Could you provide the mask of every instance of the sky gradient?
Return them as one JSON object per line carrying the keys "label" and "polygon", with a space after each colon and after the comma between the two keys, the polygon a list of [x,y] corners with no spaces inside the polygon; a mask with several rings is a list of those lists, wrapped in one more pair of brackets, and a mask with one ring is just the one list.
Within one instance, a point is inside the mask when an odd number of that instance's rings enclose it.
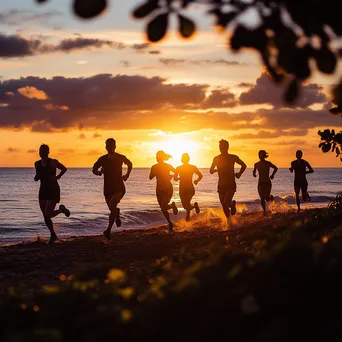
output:
{"label": "sky gradient", "polygon": [[171,163],[178,165],[182,152],[189,152],[192,162],[200,167],[209,167],[213,157],[218,154],[218,141],[223,138],[229,140],[231,153],[238,154],[251,168],[257,160],[258,151],[265,148],[270,154],[269,160],[281,167],[289,167],[297,149],[303,149],[305,159],[314,167],[341,167],[341,162],[331,153],[324,154],[318,149],[319,139],[316,131],[328,128],[341,129],[341,118],[327,113],[330,106],[328,90],[336,81],[334,77],[324,77],[318,73],[303,87],[300,99],[290,108],[282,100],[283,86],[274,85],[264,71],[257,55],[248,51],[235,54],[227,50],[227,36],[217,32],[213,26],[212,18],[204,16],[197,6],[188,14],[200,24],[195,38],[188,41],[181,39],[175,30],[176,24],[172,23],[170,34],[159,44],[147,45],[144,32],[146,22],[133,20],[129,14],[137,2],[132,0],[123,2],[114,1],[106,13],[91,21],[83,21],[73,15],[68,1],[52,1],[44,5],[37,5],[32,1],[13,0],[0,5],[0,166],[31,166],[38,157],[37,151],[42,142],[50,145],[51,155],[69,167],[91,167],[98,157],[105,153],[104,142],[109,136],[117,139],[117,151],[128,156],[136,167],[150,167],[155,161],[155,153],[161,148],[172,155]]}

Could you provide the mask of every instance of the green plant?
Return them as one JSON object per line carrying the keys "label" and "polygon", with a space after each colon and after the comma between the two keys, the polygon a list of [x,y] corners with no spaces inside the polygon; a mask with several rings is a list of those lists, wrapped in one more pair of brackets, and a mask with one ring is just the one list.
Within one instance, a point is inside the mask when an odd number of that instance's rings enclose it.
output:
{"label": "green plant", "polygon": [[328,207],[335,210],[339,210],[342,211],[342,193],[338,193],[335,198],[336,199],[334,199],[329,203]]}
{"label": "green plant", "polygon": [[331,130],[327,129],[326,130],[317,132],[321,138],[321,142],[318,147],[321,148],[324,153],[331,151],[336,153],[336,157],[340,157],[341,162],[342,160],[342,130],[341,132],[336,134],[335,130]]}

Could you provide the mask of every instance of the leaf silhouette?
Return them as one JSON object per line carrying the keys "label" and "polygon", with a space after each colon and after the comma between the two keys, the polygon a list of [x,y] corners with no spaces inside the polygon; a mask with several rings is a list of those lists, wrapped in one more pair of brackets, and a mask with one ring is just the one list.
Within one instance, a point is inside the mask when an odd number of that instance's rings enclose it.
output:
{"label": "leaf silhouette", "polygon": [[322,145],[322,151],[325,153],[329,152],[331,148],[331,144],[330,143],[326,143],[323,147]]}
{"label": "leaf silhouette", "polygon": [[133,17],[139,19],[143,18],[147,16],[151,13],[156,9],[159,8],[158,2],[154,0],[150,1],[149,1],[140,6],[133,11]]}
{"label": "leaf silhouette", "polygon": [[282,69],[288,73],[293,73],[295,69],[295,65],[296,61],[295,56],[295,50],[293,49],[283,49],[281,50],[280,50],[278,55],[277,57],[277,61],[279,65]]}
{"label": "leaf silhouette", "polygon": [[186,8],[187,6],[193,2],[193,0],[182,0],[182,8]]}
{"label": "leaf silhouette", "polygon": [[239,25],[235,30],[233,35],[230,41],[231,47],[234,51],[238,51],[240,48],[245,47],[252,48],[256,49],[262,53],[265,51],[268,39],[265,33],[263,28],[261,27],[255,30],[250,30],[241,25]]}
{"label": "leaf silhouette", "polygon": [[298,96],[299,92],[299,84],[297,80],[298,79],[295,79],[291,81],[285,93],[285,101],[288,103],[293,103]]}
{"label": "leaf silhouette", "polygon": [[284,26],[282,26],[276,33],[276,34],[274,38],[274,43],[276,47],[280,50],[285,51],[283,50],[291,49],[295,48],[296,40],[297,42],[298,38],[294,31]]}
{"label": "leaf silhouette", "polygon": [[179,31],[181,35],[185,38],[189,38],[193,35],[196,30],[196,29],[195,25],[193,21],[179,14],[178,13],[179,23]]}
{"label": "leaf silhouette", "polygon": [[148,40],[152,42],[157,42],[161,40],[165,35],[167,31],[168,23],[168,17],[169,13],[165,13],[157,16],[151,21],[148,24],[147,28],[147,32]]}
{"label": "leaf silhouette", "polygon": [[336,105],[340,112],[342,112],[342,80],[338,83],[340,84],[335,85],[332,90],[332,102]]}
{"label": "leaf silhouette", "polygon": [[335,139],[334,139],[336,143],[340,144],[341,146],[342,144],[342,133],[338,133],[337,135],[336,133]]}
{"label": "leaf silhouette", "polygon": [[311,74],[311,70],[309,64],[309,59],[312,53],[312,49],[308,46],[296,50],[296,53],[295,68],[294,72],[298,79],[303,80],[307,79]]}
{"label": "leaf silhouette", "polygon": [[235,30],[234,33],[231,38],[230,41],[231,48],[235,51],[237,51],[242,47],[243,47],[246,40],[247,32],[247,31],[243,26],[239,25]]}
{"label": "leaf silhouette", "polygon": [[235,12],[232,12],[224,14],[220,14],[218,17],[217,21],[217,25],[222,27],[224,28],[229,25],[232,20],[234,20],[237,15],[237,12],[233,11]]}
{"label": "leaf silhouette", "polygon": [[341,112],[340,111],[338,107],[334,107],[329,109],[329,113],[333,115],[337,115]]}
{"label": "leaf silhouette", "polygon": [[75,0],[73,5],[74,11],[78,16],[82,18],[87,19],[95,17],[101,13],[102,11],[106,9],[107,5],[107,1],[105,0]]}
{"label": "leaf silhouette", "polygon": [[327,47],[323,47],[322,49],[318,50],[315,51],[314,56],[318,68],[322,73],[329,74],[333,74],[336,68],[337,62],[337,58],[334,53],[330,51]]}
{"label": "leaf silhouette", "polygon": [[337,115],[342,112],[340,108],[339,110],[339,107],[334,107],[330,109],[329,108],[329,113],[334,114],[332,115]]}

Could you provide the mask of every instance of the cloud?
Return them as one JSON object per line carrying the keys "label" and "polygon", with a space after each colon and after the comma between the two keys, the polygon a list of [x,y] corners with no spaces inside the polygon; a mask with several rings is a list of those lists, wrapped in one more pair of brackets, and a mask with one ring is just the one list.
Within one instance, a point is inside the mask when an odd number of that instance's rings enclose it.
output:
{"label": "cloud", "polygon": [[203,104],[202,103],[201,108],[205,109],[216,108],[222,108],[233,107],[237,105],[237,102],[235,98],[235,95],[228,90],[226,89],[214,89],[210,94],[205,100]]}
{"label": "cloud", "polygon": [[138,51],[140,51],[148,49],[151,46],[147,43],[137,43],[139,44],[134,44],[133,43],[132,48]]}
{"label": "cloud", "polygon": [[[293,135],[300,134],[299,130],[306,130],[315,128],[330,127],[340,127],[341,123],[341,118],[333,116],[323,110],[301,109],[288,109],[284,108],[275,110],[261,109],[255,112],[244,112],[237,114],[230,114],[226,112],[218,112],[208,111],[205,116],[204,114],[193,116],[184,116],[184,120],[193,126],[196,120],[196,127],[204,127],[216,129],[231,130],[250,129],[259,130],[292,131]],[[272,134],[269,138],[273,138]]]}
{"label": "cloud", "polygon": [[[14,58],[61,52],[64,53],[69,53],[81,50],[100,49],[106,47],[119,50],[130,48],[139,53],[147,53],[153,55],[161,54],[159,50],[149,50],[150,45],[146,43],[129,45],[122,42],[95,38],[89,38],[78,35],[76,37],[64,39],[55,44],[47,44],[46,41],[48,37],[43,36],[29,37],[25,37],[18,34],[16,35],[6,35],[0,32],[0,57],[5,58]],[[78,61],[77,64],[84,64],[84,61]]]}
{"label": "cloud", "polygon": [[279,137],[284,136],[303,136],[307,135],[308,131],[308,129],[292,129],[288,131],[281,130],[273,131],[274,132],[266,131],[262,130],[256,133],[245,133],[234,135],[230,138],[233,139],[239,139],[243,140],[256,139],[270,139]]}
{"label": "cloud", "polygon": [[126,68],[131,66],[131,63],[130,62],[126,60],[122,60],[121,62],[120,60],[120,63],[122,66]]}
{"label": "cloud", "polygon": [[274,142],[273,141],[272,145],[281,146],[292,145],[301,146],[308,145],[312,146],[312,143],[310,141],[301,139],[297,139],[295,140],[286,140]]}
{"label": "cloud", "polygon": [[30,40],[17,35],[7,36],[3,34],[0,34],[0,47],[1,45],[0,53],[0,57],[8,57],[6,58],[16,57],[31,56],[39,49],[41,42],[38,40]]}
{"label": "cloud", "polygon": [[59,150],[58,148],[58,153],[61,154],[67,155],[70,154],[74,154],[76,151],[74,149],[64,148],[60,148]]}
{"label": "cloud", "polygon": [[[279,135],[292,136],[306,135],[308,129],[316,128],[341,127],[341,118],[329,114],[326,110],[315,110],[308,108],[284,108],[260,109],[255,112],[248,111],[237,113],[230,113],[229,108],[238,106],[238,98],[226,88],[211,88],[205,84],[168,84],[166,79],[154,77],[100,74],[90,77],[54,77],[50,79],[35,77],[5,80],[0,81],[0,128],[28,128],[36,132],[65,131],[78,128],[98,130],[103,129],[125,130],[130,129],[152,129],[175,132],[208,129],[228,130],[235,132],[242,129],[250,129],[256,131],[245,136],[235,137],[242,139],[254,139],[259,138],[272,139]],[[16,90],[27,87],[32,87],[45,93],[49,100],[41,101],[23,96]],[[213,108],[225,108],[220,111],[210,110]]]}
{"label": "cloud", "polygon": [[[48,97],[44,91],[40,90],[33,86],[27,86],[25,87],[20,88],[16,91],[22,95],[30,99],[45,100],[48,98]],[[13,94],[12,96],[15,94],[11,93]]]}
{"label": "cloud", "polygon": [[173,66],[183,64],[185,64],[186,60],[184,59],[165,58],[161,58],[160,60],[159,58],[159,62],[165,65],[166,66]]}
{"label": "cloud", "polygon": [[105,46],[111,47],[117,49],[123,49],[125,48],[125,44],[121,42],[113,42],[115,41],[97,39],[78,37],[80,38],[72,39],[65,39],[61,41],[58,45],[54,46],[52,46],[50,51],[48,52],[55,52],[59,51],[66,52],[70,52],[74,50],[77,50],[93,48],[101,48]]}
{"label": "cloud", "polygon": [[61,110],[66,111],[70,109],[68,106],[62,105],[57,105],[47,104],[43,106],[48,110]]}
{"label": "cloud", "polygon": [[20,152],[20,149],[9,147],[8,147],[6,151],[9,153],[15,153]]}
{"label": "cloud", "polygon": [[[132,76],[101,74],[86,78],[81,77],[75,78],[55,77],[51,79],[32,77],[0,81],[0,103],[4,104],[0,109],[0,127],[8,126],[17,127],[31,126],[33,131],[50,131],[54,128],[65,129],[74,125],[85,124],[89,126],[90,122],[95,127],[101,127],[102,121],[110,118],[114,125],[117,117],[129,126],[131,121],[140,120],[141,116],[140,111],[162,110],[166,108],[197,108],[205,102],[208,85],[192,84],[167,84],[165,79],[158,77],[149,78],[141,76]],[[48,98],[49,103],[34,100],[18,94],[18,89],[26,87],[34,88],[45,93]],[[133,112],[132,116],[127,117],[126,112]],[[9,92],[13,92],[14,96],[5,95]]]}
{"label": "cloud", "polygon": [[120,50],[126,48],[125,43],[107,40],[79,37],[75,38],[65,39],[56,44],[47,44],[43,43],[42,39],[38,39],[26,38],[19,35],[8,35],[0,34],[0,57],[7,58],[31,56],[41,54],[54,53],[59,52],[68,53],[79,50],[88,50],[94,48],[99,49],[106,46],[111,48]]}
{"label": "cloud", "polygon": [[35,120],[30,123],[32,132],[43,133],[53,132],[54,130],[54,128],[52,124],[51,123],[44,120],[37,121]]}
{"label": "cloud", "polygon": [[240,66],[245,64],[235,61],[230,61],[222,59],[214,60],[207,60],[209,59],[201,60],[180,59],[170,58],[160,58],[159,61],[162,64],[166,66],[170,66],[189,65],[215,65],[236,66]]}
{"label": "cloud", "polygon": [[91,156],[99,156],[104,153],[102,152],[104,151],[97,150],[90,150],[86,152],[86,155]]}
{"label": "cloud", "polygon": [[136,52],[141,53],[147,53],[153,55],[157,55],[162,53],[158,50],[148,50],[151,46],[150,44],[146,43],[137,43],[132,45],[131,44],[131,48],[135,50]]}
{"label": "cloud", "polygon": [[[284,100],[284,85],[276,85],[271,79],[265,72],[256,80],[256,84],[246,91],[240,95],[240,103],[244,105],[263,104],[269,104],[275,107],[286,107]],[[316,84],[310,84],[306,85],[303,85],[301,92],[297,102],[291,107],[305,108],[317,103],[324,103],[327,101],[327,97],[324,93],[323,87]]]}
{"label": "cloud", "polygon": [[38,13],[34,11],[30,10],[24,10],[12,9],[7,11],[3,11],[0,14],[0,22],[2,25],[15,26],[22,26],[24,22],[26,24],[32,22],[47,25],[51,25],[51,19],[60,17],[64,14],[62,12],[54,10],[52,11],[47,11],[42,13]]}
{"label": "cloud", "polygon": [[241,82],[241,83],[237,85],[237,87],[246,88],[250,88],[254,86],[254,85],[253,83]]}

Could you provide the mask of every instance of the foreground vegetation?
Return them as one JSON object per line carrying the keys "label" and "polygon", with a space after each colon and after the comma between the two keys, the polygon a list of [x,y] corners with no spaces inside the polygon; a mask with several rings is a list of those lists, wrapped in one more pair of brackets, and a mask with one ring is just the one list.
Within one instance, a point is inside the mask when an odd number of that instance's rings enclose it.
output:
{"label": "foreground vegetation", "polygon": [[282,225],[271,227],[262,231],[252,230],[237,236],[227,236],[227,247],[214,247],[199,260],[193,255],[181,251],[172,257],[157,260],[148,278],[138,275],[133,279],[120,270],[104,268],[84,270],[71,278],[61,276],[62,286],[46,286],[41,292],[29,295],[19,288],[11,288],[0,299],[0,341],[106,341],[110,340],[141,341],[155,340],[174,341],[216,340],[220,339],[268,341],[308,340],[341,340],[342,334],[339,325],[341,317],[340,310],[342,303],[342,216],[340,198],[330,208],[310,210],[298,217],[297,221],[289,226]]}

